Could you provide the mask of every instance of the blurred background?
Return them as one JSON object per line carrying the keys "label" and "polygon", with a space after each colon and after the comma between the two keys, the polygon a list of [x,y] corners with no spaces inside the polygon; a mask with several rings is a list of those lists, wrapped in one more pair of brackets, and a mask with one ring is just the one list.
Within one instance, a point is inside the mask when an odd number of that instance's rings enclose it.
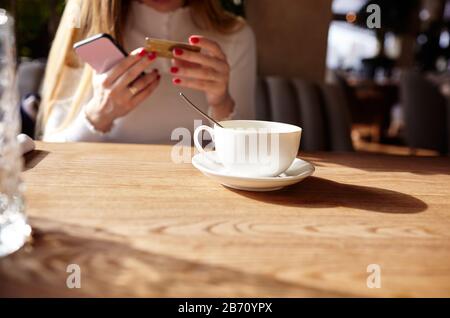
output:
{"label": "blurred background", "polygon": [[[314,0],[221,0],[224,7],[236,14],[244,16],[255,31],[258,45],[259,80],[257,95],[257,119],[272,120],[298,124],[304,128],[302,151],[353,151],[385,153],[403,155],[448,155],[450,147],[450,109],[448,105],[450,94],[450,0]],[[0,7],[6,9],[16,17],[18,53],[20,59],[19,76],[23,78],[19,84],[23,100],[38,91],[46,58],[64,6],[65,0],[0,0]],[[373,3],[379,10],[379,24],[374,28],[367,24],[374,21]],[[32,135],[32,128],[28,127],[25,117],[24,131]]]}

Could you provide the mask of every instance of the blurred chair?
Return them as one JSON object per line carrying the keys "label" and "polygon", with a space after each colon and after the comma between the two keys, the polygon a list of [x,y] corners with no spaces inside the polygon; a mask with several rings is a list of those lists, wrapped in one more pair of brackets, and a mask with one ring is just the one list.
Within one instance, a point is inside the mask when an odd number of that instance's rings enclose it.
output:
{"label": "blurred chair", "polygon": [[351,124],[349,118],[348,103],[344,93],[339,86],[320,86],[299,78],[289,79],[271,76],[259,80],[257,91],[257,120],[269,120],[297,125],[303,128],[301,149],[305,151],[352,151],[351,132]]}
{"label": "blurred chair", "polygon": [[325,122],[325,117],[320,88],[316,85],[310,82],[297,78],[292,81],[294,87],[296,91],[300,116],[300,125],[303,129],[302,138],[302,149],[309,151],[319,151],[328,149],[327,140],[328,131]]}
{"label": "blurred chair", "polygon": [[19,64],[17,76],[18,78],[18,86],[20,97],[21,99],[30,94],[35,94],[39,93],[40,87],[44,76],[46,64],[44,61],[38,60],[31,61],[24,61]]}
{"label": "blurred chair", "polygon": [[270,108],[271,117],[273,121],[286,123],[293,124],[298,124],[300,119],[299,116],[297,104],[294,91],[291,85],[290,80],[284,78],[271,76],[266,78],[266,82],[268,94],[268,100]]}
{"label": "blurred chair", "polygon": [[256,99],[255,101],[258,106],[255,110],[256,119],[259,120],[265,121],[266,120],[270,120],[271,116],[270,103],[269,101],[268,90],[266,82],[264,79],[258,79],[256,91]]}
{"label": "blurred chair", "polygon": [[353,147],[351,137],[351,122],[348,104],[345,94],[338,86],[325,84],[322,87],[322,92],[324,100],[325,112],[326,120],[328,124],[330,136],[329,137],[332,151],[352,151]]}
{"label": "blurred chair", "polygon": [[409,147],[413,148],[420,148],[436,150],[442,154],[447,154],[449,150],[449,139],[448,117],[447,100],[440,92],[438,87],[424,78],[418,73],[414,71],[406,71],[402,74],[401,81],[401,100],[404,112],[406,140]]}
{"label": "blurred chair", "polygon": [[328,74],[329,83],[335,84],[340,87],[343,91],[347,99],[349,105],[349,109],[353,116],[358,118],[352,118],[359,122],[360,121],[360,113],[363,113],[362,108],[363,105],[360,105],[355,93],[355,90],[351,88],[346,79],[341,73],[334,70],[330,70]]}
{"label": "blurred chair", "polygon": [[21,132],[26,134],[31,137],[34,137],[36,116],[37,116],[38,108],[40,101],[39,94],[45,71],[46,64],[44,60],[31,60],[33,61],[23,60],[20,64],[17,72],[18,86],[20,101],[20,111],[22,123],[22,127]]}

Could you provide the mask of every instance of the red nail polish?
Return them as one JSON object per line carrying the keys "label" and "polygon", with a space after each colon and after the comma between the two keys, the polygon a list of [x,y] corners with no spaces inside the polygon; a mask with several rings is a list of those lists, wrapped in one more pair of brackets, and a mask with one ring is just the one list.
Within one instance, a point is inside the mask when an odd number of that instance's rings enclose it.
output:
{"label": "red nail polish", "polygon": [[174,54],[179,56],[183,54],[183,50],[179,48],[175,48],[174,50]]}
{"label": "red nail polish", "polygon": [[158,74],[157,77],[158,82],[161,78],[161,75]]}
{"label": "red nail polish", "polygon": [[170,72],[175,74],[178,73],[179,69],[178,67],[171,67],[170,71],[172,71]]}
{"label": "red nail polish", "polygon": [[190,38],[190,42],[193,44],[198,44],[200,42],[200,38],[195,36],[193,36]]}
{"label": "red nail polish", "polygon": [[146,55],[147,55],[147,51],[143,48],[138,54],[138,56],[143,57]]}
{"label": "red nail polish", "polygon": [[153,60],[157,57],[155,52],[152,52],[148,54],[148,58],[149,60]]}
{"label": "red nail polish", "polygon": [[181,83],[181,79],[177,78],[176,77],[173,81],[174,84],[180,84]]}

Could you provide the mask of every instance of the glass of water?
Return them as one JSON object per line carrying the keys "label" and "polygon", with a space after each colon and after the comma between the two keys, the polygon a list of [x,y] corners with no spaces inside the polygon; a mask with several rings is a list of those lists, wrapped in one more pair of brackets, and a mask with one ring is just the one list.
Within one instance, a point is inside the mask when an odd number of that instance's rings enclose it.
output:
{"label": "glass of water", "polygon": [[14,252],[23,246],[30,234],[31,230],[27,222],[24,209],[23,190],[23,184],[20,177],[22,169],[22,158],[20,148],[17,139],[20,125],[18,105],[18,92],[16,80],[16,59],[14,29],[14,22],[10,15],[4,10],[0,8],[0,257],[7,255]]}

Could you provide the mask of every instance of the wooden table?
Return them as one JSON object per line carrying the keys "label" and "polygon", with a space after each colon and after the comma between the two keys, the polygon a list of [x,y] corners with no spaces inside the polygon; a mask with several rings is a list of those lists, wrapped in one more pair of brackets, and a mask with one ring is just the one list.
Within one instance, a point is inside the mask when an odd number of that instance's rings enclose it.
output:
{"label": "wooden table", "polygon": [[[315,176],[295,186],[274,193],[252,193],[229,190],[202,175],[189,164],[173,164],[170,158],[171,148],[167,146],[96,144],[52,144],[38,143],[38,151],[28,155],[25,176],[27,187],[28,212],[34,231],[33,241],[17,253],[0,260],[0,296],[167,296],[178,297],[201,296],[270,296],[285,297],[349,296],[450,296],[450,160],[446,158],[415,158],[356,154],[305,154],[317,167]],[[66,284],[68,264],[78,264],[81,269],[81,289],[68,289]],[[367,267],[371,264],[379,264],[381,272],[381,288],[367,288]]]}

